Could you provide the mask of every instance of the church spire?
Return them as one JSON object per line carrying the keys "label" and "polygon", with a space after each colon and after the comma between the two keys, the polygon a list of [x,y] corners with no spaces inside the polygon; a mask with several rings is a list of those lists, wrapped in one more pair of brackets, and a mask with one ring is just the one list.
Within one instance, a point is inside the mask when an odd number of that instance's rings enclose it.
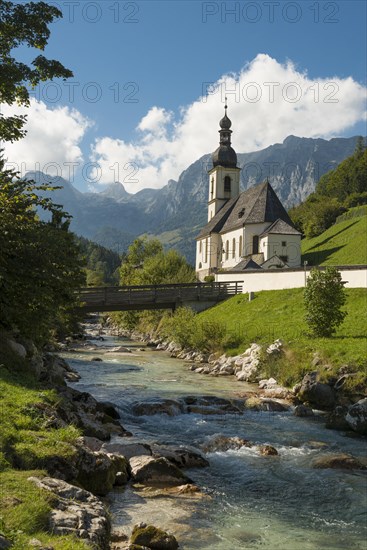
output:
{"label": "church spire", "polygon": [[236,167],[237,165],[237,156],[235,152],[231,146],[231,135],[232,131],[231,129],[232,123],[227,114],[228,105],[227,104],[227,96],[225,99],[225,107],[224,105],[225,112],[224,117],[219,121],[220,129],[219,131],[220,135],[220,144],[218,149],[213,153],[212,158],[213,162],[213,166]]}

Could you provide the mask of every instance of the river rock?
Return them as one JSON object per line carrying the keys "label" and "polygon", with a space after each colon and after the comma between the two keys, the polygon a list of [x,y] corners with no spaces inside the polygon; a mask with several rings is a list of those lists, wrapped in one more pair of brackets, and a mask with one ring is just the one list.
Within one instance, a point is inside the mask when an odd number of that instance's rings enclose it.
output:
{"label": "river rock", "polygon": [[348,412],[346,415],[345,419],[350,428],[354,431],[362,435],[367,435],[367,398],[365,398],[360,400],[349,408]]}
{"label": "river rock", "polygon": [[166,414],[169,416],[175,416],[183,412],[182,404],[178,401],[170,399],[152,399],[148,401],[133,403],[131,407],[132,413],[138,416],[161,414]]}
{"label": "river rock", "polygon": [[151,456],[152,452],[151,448],[148,444],[142,443],[120,444],[122,443],[104,443],[101,450],[108,453],[112,453],[123,456],[128,459],[137,456]]}
{"label": "river rock", "polygon": [[298,393],[299,398],[314,407],[321,410],[331,410],[335,405],[335,392],[329,385],[318,381],[318,372],[313,372],[308,374],[303,378],[300,389]]}
{"label": "river rock", "polygon": [[142,547],[146,547],[153,550],[176,550],[179,546],[176,538],[172,535],[154,526],[143,523],[134,526],[130,540],[130,543],[134,545],[138,545]]}
{"label": "river rock", "polygon": [[237,450],[244,446],[247,447],[251,447],[252,445],[248,440],[235,436],[231,437],[220,434],[217,434],[207,439],[205,443],[201,446],[202,450],[206,453],[217,452],[223,452],[229,450]]}
{"label": "river rock", "polygon": [[172,463],[179,468],[192,468],[205,467],[209,466],[208,460],[195,450],[187,448],[182,447],[174,448],[176,447],[171,447],[153,446],[153,457],[155,458],[164,457]]}
{"label": "river rock", "polygon": [[229,400],[227,399],[209,395],[205,396],[188,396],[183,398],[183,400],[186,405],[186,412],[188,413],[209,415],[216,414],[235,414],[242,413],[244,409],[244,402],[238,399]]}
{"label": "river rock", "polygon": [[276,456],[279,454],[278,452],[273,446],[269,445],[260,445],[258,448],[261,455],[266,456]]}
{"label": "river rock", "polygon": [[120,419],[120,415],[118,411],[117,412],[116,407],[113,403],[106,401],[102,401],[104,402],[97,402],[97,407],[99,411],[103,412],[111,418],[115,420],[119,420]]}
{"label": "river rock", "polygon": [[9,549],[12,545],[12,542],[4,537],[4,536],[0,534],[0,550],[5,550]]}
{"label": "river rock", "polygon": [[[77,443],[78,441],[79,446],[83,446],[88,448],[89,450],[93,451],[97,451],[101,450],[103,443],[104,442],[97,438],[88,436],[83,436],[79,438],[78,437]],[[114,451],[109,451],[112,452]]]}
{"label": "river rock", "polygon": [[303,404],[298,404],[294,409],[294,415],[298,417],[310,417],[314,416],[314,412],[313,412],[312,408],[309,407]]}
{"label": "river rock", "polygon": [[342,430],[347,431],[351,429],[351,428],[346,419],[346,415],[348,411],[348,406],[337,406],[328,416],[325,426],[326,428],[331,429]]}
{"label": "river rock", "polygon": [[38,487],[53,494],[52,504],[54,507],[51,511],[49,519],[49,527],[51,532],[56,535],[73,535],[77,538],[83,539],[101,550],[107,550],[109,546],[109,540],[110,524],[109,515],[102,502],[89,492],[85,490],[69,484],[64,481],[47,477],[43,478],[30,477],[29,480],[33,482]]}
{"label": "river rock", "polygon": [[186,477],[180,469],[165,458],[155,458],[147,456],[138,456],[130,459],[130,464],[133,481],[147,485],[173,486],[191,483],[190,479]]}
{"label": "river rock", "polygon": [[311,466],[316,469],[324,469],[329,468],[333,469],[358,470],[365,470],[367,469],[359,460],[352,456],[347,454],[337,454],[333,455],[329,454],[320,457],[314,460]]}
{"label": "river rock", "polygon": [[103,360],[102,358],[98,357],[93,357],[89,360],[92,362],[102,362]]}
{"label": "river rock", "polygon": [[100,451],[94,452],[87,449],[80,449],[76,466],[78,470],[76,480],[87,490],[99,496],[103,496],[110,492],[116,483],[116,475],[118,474],[118,484],[126,483],[130,476],[130,469],[128,461],[123,456],[105,453]]}
{"label": "river rock", "polygon": [[131,350],[128,348],[123,346],[120,346],[116,347],[108,349],[106,353],[131,353]]}
{"label": "river rock", "polygon": [[61,420],[67,425],[72,424],[82,429],[84,435],[94,437],[104,441],[109,440],[112,433],[122,436],[132,435],[124,429],[117,420],[112,418],[104,412],[104,407],[100,404],[88,393],[84,392],[80,392],[69,386],[64,388],[59,388],[59,394],[62,398],[57,407],[57,413]]}
{"label": "river rock", "polygon": [[260,398],[260,410],[275,412],[284,412],[289,410],[290,406],[286,403],[278,400],[266,398]]}
{"label": "river rock", "polygon": [[8,347],[10,347],[13,352],[17,355],[24,359],[26,358],[27,354],[26,348],[21,344],[9,339],[7,342]]}

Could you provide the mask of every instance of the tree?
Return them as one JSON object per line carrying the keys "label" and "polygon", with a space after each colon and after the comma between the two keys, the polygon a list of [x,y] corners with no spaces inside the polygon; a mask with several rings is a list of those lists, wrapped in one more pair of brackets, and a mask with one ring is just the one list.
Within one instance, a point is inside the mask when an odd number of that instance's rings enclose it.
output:
{"label": "tree", "polygon": [[[84,282],[84,275],[80,258],[80,252],[75,242],[73,234],[69,232],[69,217],[59,206],[54,204],[50,198],[37,196],[40,191],[50,191],[50,186],[37,186],[34,182],[21,180],[15,172],[4,169],[4,160],[0,157],[0,325],[8,329],[17,328],[24,336],[28,336],[39,342],[44,342],[57,325],[67,324],[72,317],[69,313],[76,304],[75,292]],[[49,221],[41,221],[37,213],[40,209],[49,213]]]}
{"label": "tree", "polygon": [[[48,26],[56,19],[62,17],[60,10],[43,2],[14,3],[6,0],[0,0],[0,104],[29,106],[29,94],[27,86],[35,87],[41,82],[60,77],[64,79],[72,77],[73,73],[62,65],[59,61],[46,59],[43,55],[39,55],[28,65],[15,59],[12,51],[22,45],[43,51],[47,44],[50,33]],[[26,133],[23,127],[26,121],[26,115],[16,115],[6,117],[0,113],[0,140],[13,142],[21,139]]]}
{"label": "tree", "polygon": [[304,293],[304,300],[306,308],[306,321],[313,335],[319,337],[330,337],[342,323],[347,313],[341,309],[345,305],[346,299],[344,288],[344,282],[342,281],[340,272],[334,267],[328,267],[323,271],[312,268]]}

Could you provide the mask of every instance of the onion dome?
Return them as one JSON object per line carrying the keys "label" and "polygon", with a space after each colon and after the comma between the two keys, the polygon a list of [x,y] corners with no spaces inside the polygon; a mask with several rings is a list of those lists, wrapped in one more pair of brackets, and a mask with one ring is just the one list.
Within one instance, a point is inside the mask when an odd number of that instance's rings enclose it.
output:
{"label": "onion dome", "polygon": [[231,120],[227,117],[227,104],[225,104],[225,113],[224,117],[220,121],[220,145],[212,155],[213,166],[221,166],[231,168],[237,167],[237,156],[235,151],[231,146],[231,136],[232,130],[230,130],[232,124]]}

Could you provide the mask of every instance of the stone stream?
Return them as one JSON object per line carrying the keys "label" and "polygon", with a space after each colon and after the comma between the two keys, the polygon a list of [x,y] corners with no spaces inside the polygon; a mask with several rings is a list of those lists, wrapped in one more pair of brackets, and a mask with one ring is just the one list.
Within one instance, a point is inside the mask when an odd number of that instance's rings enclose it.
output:
{"label": "stone stream", "polygon": [[[134,435],[128,438],[113,437],[112,442],[191,447],[202,453],[210,463],[210,467],[186,469],[185,473],[205,495],[172,495],[168,492],[139,490],[131,486],[115,488],[107,497],[114,525],[130,535],[133,526],[140,522],[151,523],[174,534],[183,550],[221,550],[244,549],[279,550],[367,550],[367,521],[366,516],[367,472],[312,468],[312,463],[322,456],[333,453],[348,453],[363,460],[366,452],[366,438],[349,437],[340,432],[325,429],[320,417],[302,418],[294,416],[292,410],[279,412],[216,410],[216,401],[207,400],[209,406],[188,410],[187,403],[202,403],[202,395],[235,400],[240,392],[255,389],[251,385],[236,381],[234,377],[211,377],[191,373],[186,362],[170,358],[166,352],[156,351],[125,339],[107,336],[103,342],[94,342],[102,347],[91,351],[78,350],[62,354],[82,378],[71,385],[77,390],[90,392],[97,400],[113,402],[120,413],[122,425]],[[252,447],[227,448],[219,443],[218,434],[228,437],[236,437],[251,441]],[[271,445],[278,450],[278,456],[261,456],[257,445]],[[155,406],[165,400],[170,403],[169,414],[160,412]],[[126,345],[132,353],[111,352],[107,349]]]}

